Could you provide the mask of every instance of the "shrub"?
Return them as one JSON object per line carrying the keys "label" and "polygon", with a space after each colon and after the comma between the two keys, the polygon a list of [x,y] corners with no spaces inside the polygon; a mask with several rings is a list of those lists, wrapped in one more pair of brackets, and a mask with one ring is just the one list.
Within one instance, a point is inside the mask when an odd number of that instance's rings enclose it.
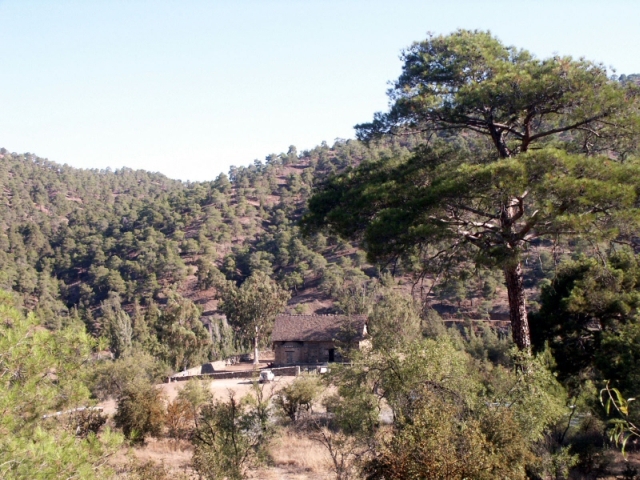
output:
{"label": "shrub", "polygon": [[321,390],[319,379],[317,377],[305,375],[298,377],[289,385],[282,388],[274,399],[274,403],[284,416],[288,417],[291,421],[295,421],[304,413],[311,411],[313,403]]}
{"label": "shrub", "polygon": [[194,427],[195,427],[195,414],[194,410],[189,402],[182,398],[176,398],[174,401],[168,404],[165,422],[168,429],[168,434],[171,438],[178,439],[186,439],[190,437]]}
{"label": "shrub", "polygon": [[236,399],[233,392],[230,392],[227,402],[217,400],[202,407],[198,422],[198,427],[194,434],[194,443],[193,466],[200,477],[209,480],[216,480],[225,478],[229,480],[237,480],[245,478],[247,469],[263,460],[265,455],[264,447],[266,437],[260,421],[260,416],[250,408],[248,402],[241,402]]}
{"label": "shrub", "polygon": [[382,435],[375,457],[365,467],[368,478],[401,479],[409,478],[458,479],[472,478],[478,480],[499,478],[526,479],[525,466],[532,458],[526,439],[519,431],[519,427],[508,409],[504,408],[497,412],[487,411],[479,418],[466,410],[464,405],[426,391],[414,406],[412,418],[395,423],[392,437]]}
{"label": "shrub", "polygon": [[209,382],[192,379],[185,383],[185,385],[178,393],[178,398],[187,401],[190,406],[197,413],[202,406],[209,403],[213,400],[212,394],[209,388]]}
{"label": "shrub", "polygon": [[79,411],[69,415],[68,424],[69,429],[78,437],[85,438],[92,433],[97,434],[100,429],[106,422],[108,417],[98,410],[86,409],[85,410]]}
{"label": "shrub", "polygon": [[165,422],[165,415],[163,397],[162,393],[151,384],[143,382],[138,382],[129,385],[125,388],[118,399],[117,412],[114,418],[116,425],[122,429],[126,437],[135,442],[143,442],[147,435],[156,436],[160,434]]}
{"label": "shrub", "polygon": [[155,383],[168,374],[166,366],[159,362],[150,355],[146,353],[137,352],[132,355],[113,361],[109,360],[98,363],[94,368],[91,377],[90,386],[92,394],[100,400],[104,400],[110,397],[118,398],[128,386],[141,380],[144,380],[150,383]]}
{"label": "shrub", "polygon": [[202,406],[213,401],[213,397],[208,387],[208,382],[191,379],[178,392],[177,398],[167,406],[166,424],[169,436],[175,439],[186,439],[191,437],[196,427],[196,420],[201,410]]}

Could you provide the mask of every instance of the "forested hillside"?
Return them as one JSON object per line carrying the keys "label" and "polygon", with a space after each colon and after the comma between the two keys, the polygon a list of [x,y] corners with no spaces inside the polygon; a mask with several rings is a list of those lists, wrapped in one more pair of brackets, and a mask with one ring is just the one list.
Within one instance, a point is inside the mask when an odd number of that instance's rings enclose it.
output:
{"label": "forested hillside", "polygon": [[[477,479],[637,478],[638,470],[624,453],[640,441],[640,410],[633,398],[640,390],[640,142],[640,92],[637,75],[614,77],[600,64],[558,56],[541,60],[526,51],[506,46],[488,32],[460,30],[446,36],[430,36],[403,52],[403,72],[390,91],[390,110],[355,128],[359,140],[338,140],[301,153],[294,147],[206,182],[178,182],[157,173],[129,170],[80,170],[31,155],[0,151],[0,420],[0,478],[179,478],[181,474],[213,479],[267,478],[260,469],[271,467],[292,444],[305,445],[303,457],[321,448],[329,457],[321,477],[385,479],[426,478]],[[220,377],[159,385],[172,372],[254,349],[254,370],[278,312],[346,314],[343,326],[333,339],[336,350],[350,361],[289,377],[269,386],[243,381],[245,394],[212,395]],[[184,472],[165,468],[166,450],[158,463],[112,458],[124,442],[138,451],[150,437],[189,452]],[[352,314],[367,314],[365,341],[355,342]],[[114,402],[112,418],[92,406]]]}
{"label": "forested hillside", "polygon": [[[378,273],[366,262],[364,254],[345,241],[319,234],[307,239],[301,235],[297,224],[315,183],[335,172],[366,160],[407,154],[412,142],[383,142],[372,149],[352,140],[338,141],[331,147],[325,144],[299,155],[292,146],[286,154],[272,155],[247,167],[234,168],[210,182],[185,183],[168,179],[161,174],[127,169],[83,170],[57,164],[30,154],[14,154],[2,149],[0,181],[3,200],[0,206],[0,287],[19,293],[26,307],[35,310],[51,328],[58,329],[65,318],[79,317],[94,335],[101,335],[110,321],[120,315],[130,316],[138,334],[154,326],[155,318],[175,305],[192,312],[194,329],[199,330],[199,318],[206,320],[216,314],[214,279],[219,269],[228,279],[240,282],[256,270],[269,274],[294,295],[289,307],[298,313],[331,312],[347,285],[359,284]],[[214,344],[212,356],[233,349],[232,344]],[[213,320],[219,341],[224,342],[218,318]]]}
{"label": "forested hillside", "polygon": [[[368,264],[364,252],[340,238],[317,233],[309,237],[302,236],[298,224],[315,184],[350,166],[382,159],[407,157],[420,139],[415,136],[363,144],[356,140],[337,140],[332,147],[325,144],[300,154],[292,146],[287,153],[270,155],[250,166],[235,168],[209,182],[182,182],[169,179],[161,174],[128,169],[84,170],[51,162],[31,154],[10,153],[3,149],[0,160],[0,182],[3,200],[0,206],[0,287],[19,293],[25,305],[43,317],[50,328],[56,329],[69,317],[80,318],[96,337],[104,333],[107,324],[120,315],[128,316],[142,342],[155,332],[161,340],[157,316],[180,305],[194,317],[190,323],[203,336],[199,319],[212,324],[214,339],[209,356],[218,357],[239,348],[217,311],[215,277],[220,274],[239,283],[257,270],[268,274],[292,293],[289,310],[296,313],[329,313],[339,311],[365,312],[379,275],[387,270],[424,302],[451,316],[462,312],[467,317],[505,319],[504,299],[500,294],[501,274],[476,268],[423,276],[420,283],[414,284],[416,277],[405,275],[421,267],[409,258],[374,265]],[[537,282],[551,275],[566,245],[537,243],[526,254],[526,286],[537,293]],[[590,246],[574,241],[571,250],[577,255]],[[362,300],[359,306],[353,303],[358,294]]]}

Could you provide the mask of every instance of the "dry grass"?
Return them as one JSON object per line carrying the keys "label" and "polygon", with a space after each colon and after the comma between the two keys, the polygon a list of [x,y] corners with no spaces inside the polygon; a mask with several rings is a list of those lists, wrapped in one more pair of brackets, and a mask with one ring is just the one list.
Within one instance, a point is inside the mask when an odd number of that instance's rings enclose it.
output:
{"label": "dry grass", "polygon": [[149,437],[144,445],[131,448],[123,448],[113,457],[109,463],[115,468],[116,472],[122,474],[116,478],[127,478],[126,472],[134,465],[143,465],[149,463],[163,468],[171,478],[177,478],[182,475],[188,475],[193,473],[190,466],[192,454],[192,445],[187,441],[183,441],[164,438],[155,438]]}
{"label": "dry grass", "polygon": [[[228,379],[202,380],[202,382],[208,383],[209,389],[217,399],[227,399],[230,390],[236,393],[237,398],[241,398],[252,392],[254,383],[252,379],[241,378],[237,379]],[[172,401],[176,398],[179,391],[185,386],[185,382],[161,383],[158,386],[164,393],[168,401]],[[271,383],[265,386],[265,393],[275,390],[292,382],[296,378],[293,376],[279,376]]]}
{"label": "dry grass", "polygon": [[[270,466],[264,466],[248,472],[251,479],[270,480],[322,480],[336,478],[332,472],[332,463],[329,454],[322,445],[289,428],[284,428],[268,445],[269,454],[273,461]],[[133,466],[148,465],[154,466],[165,472],[171,478],[197,478],[190,465],[193,452],[193,446],[187,441],[178,441],[167,438],[148,438],[144,445],[131,448],[122,448],[109,462],[118,472],[117,478],[126,479]],[[239,398],[251,392],[253,385],[248,379],[228,379],[224,380],[207,381],[212,392],[216,398],[224,398],[230,389],[235,391]],[[178,390],[184,387],[184,382],[175,382],[170,384],[160,384],[161,388],[169,400],[173,399],[177,396]],[[277,377],[275,382],[265,386],[265,393],[270,395],[272,389],[277,389],[292,382],[295,377]],[[165,477],[156,475],[154,480],[164,480]],[[115,402],[112,401],[111,409],[115,411]]]}
{"label": "dry grass", "polygon": [[[331,467],[331,460],[327,452],[322,445],[285,427],[271,442],[269,446],[269,452],[273,461],[272,466],[264,466],[248,472],[249,478],[257,480],[324,480],[334,478]],[[134,465],[154,465],[164,471],[169,478],[196,478],[195,474],[190,467],[192,448],[189,442],[166,439],[149,438],[145,445],[129,449],[123,448],[110,462],[118,473],[117,478],[129,478],[128,473]],[[156,480],[165,480],[162,475]]]}
{"label": "dry grass", "polygon": [[331,466],[331,458],[322,445],[285,427],[269,446],[269,451],[275,467],[260,469],[253,473],[253,478],[273,479],[277,478],[296,479],[327,479],[333,477]]}

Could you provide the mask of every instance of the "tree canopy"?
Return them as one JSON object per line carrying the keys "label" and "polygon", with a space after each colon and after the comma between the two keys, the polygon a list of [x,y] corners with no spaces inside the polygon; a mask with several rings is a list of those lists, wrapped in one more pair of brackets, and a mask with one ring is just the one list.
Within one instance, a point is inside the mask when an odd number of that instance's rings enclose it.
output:
{"label": "tree canopy", "polygon": [[640,121],[638,88],[609,79],[604,66],[560,56],[540,61],[527,51],[505,46],[488,33],[462,30],[448,36],[431,37],[410,47],[404,54],[403,72],[390,91],[392,105],[388,114],[377,113],[373,122],[356,126],[360,138],[370,142],[384,135],[420,135],[422,142],[411,154],[395,155],[369,162],[328,179],[309,201],[309,212],[304,220],[307,230],[328,227],[333,233],[362,240],[371,260],[404,257],[420,264],[424,272],[451,270],[452,265],[470,261],[504,270],[514,339],[519,348],[529,350],[530,338],[524,291],[521,257],[528,245],[541,239],[577,234],[595,241],[630,239],[637,226],[640,164],[635,156]]}
{"label": "tree canopy", "polygon": [[556,368],[561,379],[603,381],[610,381],[613,386],[630,395],[635,395],[640,389],[640,378],[637,367],[640,356],[640,323],[637,312],[640,305],[640,259],[631,252],[622,250],[613,254],[603,262],[599,259],[583,257],[561,265],[555,278],[542,288],[539,311],[532,316],[532,339],[537,351],[549,347],[555,358]]}
{"label": "tree canopy", "polygon": [[254,347],[254,363],[258,364],[259,360],[258,348],[260,340],[270,335],[273,322],[277,314],[281,313],[290,297],[290,293],[283,289],[266,274],[259,271],[254,273],[239,287],[232,282],[228,282],[220,288],[221,303],[219,307],[225,314],[229,323],[243,340],[252,340]]}
{"label": "tree canopy", "polygon": [[[73,409],[92,406],[86,380],[87,368],[95,343],[85,331],[82,325],[73,325],[53,333],[44,328],[40,320],[31,312],[26,317],[16,306],[15,297],[0,289],[0,401],[0,477],[7,479],[31,478],[36,479],[77,477],[83,479],[109,476],[110,469],[104,465],[107,457],[112,454],[122,441],[121,436],[107,430],[97,437],[95,430],[83,432],[82,413]],[[106,418],[96,424],[98,429]],[[91,410],[81,409],[90,416]],[[57,411],[63,411],[58,415],[50,415]]]}

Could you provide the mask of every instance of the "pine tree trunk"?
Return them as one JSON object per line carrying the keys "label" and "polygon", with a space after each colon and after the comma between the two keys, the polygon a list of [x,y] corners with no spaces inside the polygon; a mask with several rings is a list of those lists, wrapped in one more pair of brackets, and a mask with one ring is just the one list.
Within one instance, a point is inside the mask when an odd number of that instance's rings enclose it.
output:
{"label": "pine tree trunk", "polygon": [[259,363],[259,356],[258,343],[258,339],[257,334],[254,338],[254,362],[253,360],[254,365],[258,365]]}
{"label": "pine tree trunk", "polygon": [[511,265],[507,265],[504,270],[509,302],[510,318],[512,329],[512,333],[514,342],[521,351],[529,351],[531,346],[529,326],[526,308],[526,303],[524,291],[522,268],[520,262]]}

